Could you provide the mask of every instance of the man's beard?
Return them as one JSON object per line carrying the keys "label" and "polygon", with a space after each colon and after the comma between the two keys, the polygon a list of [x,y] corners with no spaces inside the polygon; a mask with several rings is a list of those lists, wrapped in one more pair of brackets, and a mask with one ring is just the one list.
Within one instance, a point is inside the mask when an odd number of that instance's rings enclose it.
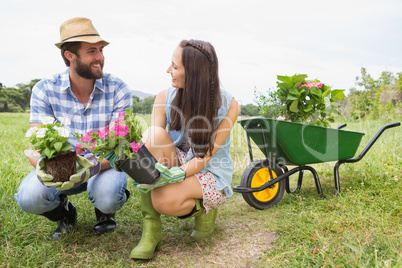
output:
{"label": "man's beard", "polygon": [[78,75],[86,79],[99,79],[103,77],[103,71],[102,71],[104,63],[103,62],[99,62],[99,63],[101,66],[101,67],[98,71],[94,72],[91,69],[91,63],[88,65],[83,64],[80,60],[78,56],[76,60],[76,65],[75,70]]}

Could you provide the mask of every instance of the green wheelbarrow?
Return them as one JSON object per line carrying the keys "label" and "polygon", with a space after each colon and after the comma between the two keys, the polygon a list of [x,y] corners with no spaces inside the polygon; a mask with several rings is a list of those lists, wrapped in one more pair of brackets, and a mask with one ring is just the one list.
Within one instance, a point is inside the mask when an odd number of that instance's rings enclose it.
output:
{"label": "green wheelbarrow", "polygon": [[[251,162],[243,172],[240,185],[233,188],[234,192],[241,193],[245,201],[254,208],[263,210],[274,206],[282,199],[284,192],[293,193],[301,188],[304,170],[310,171],[313,175],[317,191],[320,196],[324,198],[318,174],[315,169],[308,164],[337,161],[334,167],[335,195],[339,193],[340,189],[339,176],[339,166],[344,163],[353,163],[361,160],[367,152],[386,129],[399,126],[400,122],[389,124],[381,128],[357,157],[353,158],[359,146],[364,133],[343,130],[346,124],[342,125],[335,129],[308,125],[298,123],[265,118],[252,118],[238,121],[246,131],[249,155]],[[250,138],[265,155],[265,159],[254,161]],[[299,172],[297,187],[291,191],[289,184],[289,176]],[[289,170],[288,165],[297,166]]]}

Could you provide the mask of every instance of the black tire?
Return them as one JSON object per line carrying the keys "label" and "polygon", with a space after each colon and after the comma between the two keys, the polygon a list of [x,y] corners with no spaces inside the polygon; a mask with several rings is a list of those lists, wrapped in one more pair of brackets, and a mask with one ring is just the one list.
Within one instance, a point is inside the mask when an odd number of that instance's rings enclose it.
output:
{"label": "black tire", "polygon": [[[266,183],[270,178],[270,174],[269,170],[271,169],[273,178],[275,178],[283,174],[282,169],[277,165],[272,163],[265,159],[264,160],[260,160],[250,163],[244,171],[242,175],[241,182],[241,186],[249,188],[255,188],[260,186]],[[281,180],[272,187],[259,192],[247,193],[242,193],[243,199],[251,206],[257,209],[263,210],[271,207],[279,203],[283,196],[285,189],[286,184],[285,180]]]}

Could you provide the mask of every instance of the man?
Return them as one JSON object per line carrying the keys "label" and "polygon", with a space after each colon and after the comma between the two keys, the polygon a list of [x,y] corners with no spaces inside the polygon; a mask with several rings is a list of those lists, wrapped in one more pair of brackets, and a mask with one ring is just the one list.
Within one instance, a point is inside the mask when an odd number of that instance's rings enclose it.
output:
{"label": "man", "polygon": [[[43,79],[37,83],[33,89],[31,99],[30,127],[41,126],[41,119],[51,116],[54,120],[71,122],[68,126],[70,134],[79,133],[85,134],[90,130],[96,131],[104,128],[111,122],[116,120],[120,111],[132,106],[132,100],[130,92],[126,84],[117,77],[103,72],[104,59],[103,50],[109,43],[102,39],[90,20],[86,18],[73,18],[63,23],[60,28],[61,41],[55,44],[61,50],[61,54],[68,68],[65,72],[55,75],[48,79]],[[101,164],[101,171],[86,182],[72,189],[60,191],[53,187],[46,187],[39,181],[34,170],[23,180],[15,196],[18,204],[24,212],[45,216],[50,220],[59,223],[52,237],[56,241],[65,234],[71,231],[75,226],[77,215],[75,207],[68,199],[68,195],[76,194],[84,191],[88,191],[88,199],[95,208],[97,222],[93,228],[96,234],[102,234],[113,231],[116,227],[115,214],[124,204],[128,199],[130,194],[126,188],[127,184],[127,175],[123,172],[118,172],[110,168],[110,163],[104,159]],[[30,158],[31,164],[36,168],[36,159]],[[70,143],[74,146],[77,141],[71,139]]]}

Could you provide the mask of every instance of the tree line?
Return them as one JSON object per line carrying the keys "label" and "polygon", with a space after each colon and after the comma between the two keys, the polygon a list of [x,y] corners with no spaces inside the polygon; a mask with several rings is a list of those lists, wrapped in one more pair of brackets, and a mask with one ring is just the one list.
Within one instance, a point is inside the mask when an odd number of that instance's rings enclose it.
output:
{"label": "tree line", "polygon": [[[363,66],[360,76],[356,76],[355,87],[350,88],[346,99],[341,100],[339,104],[341,113],[345,118],[354,119],[362,118],[369,115],[378,118],[385,115],[402,114],[402,71],[395,75],[391,72],[387,71],[383,71],[378,79],[374,79]],[[30,98],[33,86],[41,79],[34,79],[26,84],[21,83],[16,85],[16,87],[7,87],[0,83],[0,112],[24,112],[29,109]],[[151,114],[155,97],[148,97],[141,100],[138,96],[133,96],[133,109],[135,113],[142,114]],[[240,115],[251,116],[258,116],[260,112],[259,106],[252,104],[246,105],[241,105]]]}
{"label": "tree line", "polygon": [[[17,87],[7,87],[0,83],[0,112],[24,112],[29,110],[30,104],[30,99],[34,85],[41,79],[33,79],[27,84],[20,83],[15,86]],[[141,114],[150,114],[152,111],[152,109],[155,98],[154,96],[148,97],[141,100],[138,96],[133,96],[133,109],[134,113]],[[241,105],[241,115],[255,116],[259,114],[259,110],[257,105],[251,104]]]}
{"label": "tree line", "polygon": [[[16,87],[7,87],[0,83],[0,112],[24,112],[30,109],[30,101],[32,90],[35,85],[41,79],[32,79],[29,83],[25,84],[21,83],[17,84]],[[148,114],[152,112],[152,106],[154,102],[155,97],[148,97],[141,100],[137,96],[133,96],[133,108],[135,113],[144,114]]]}

